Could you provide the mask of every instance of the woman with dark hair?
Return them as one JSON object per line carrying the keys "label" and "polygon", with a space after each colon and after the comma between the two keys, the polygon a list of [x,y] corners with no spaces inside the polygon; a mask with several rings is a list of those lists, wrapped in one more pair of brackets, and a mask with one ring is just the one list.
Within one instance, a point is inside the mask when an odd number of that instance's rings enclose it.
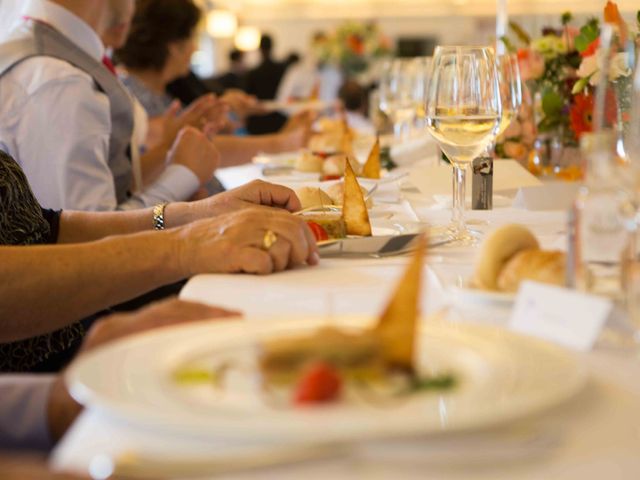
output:
{"label": "woman with dark hair", "polygon": [[127,43],[116,52],[116,58],[126,66],[128,74],[122,81],[140,101],[151,117],[161,116],[171,104],[173,99],[165,93],[166,87],[170,82],[189,73],[191,57],[197,48],[195,34],[202,13],[192,0],[138,0]]}
{"label": "woman with dark hair", "polygon": [[[175,106],[172,99],[166,92],[167,86],[173,81],[189,73],[190,59],[196,48],[195,38],[202,13],[193,0],[138,0],[129,36],[125,45],[116,50],[116,57],[127,69],[123,82],[144,107],[150,117],[164,121],[171,121]],[[240,137],[228,135],[217,135],[212,138],[222,157],[222,166],[230,166],[249,162],[259,152],[272,153],[296,150],[306,145],[312,119],[310,114],[305,113],[292,118],[279,133],[268,135]],[[253,110],[258,110],[256,100],[232,89],[221,98],[242,118]]]}

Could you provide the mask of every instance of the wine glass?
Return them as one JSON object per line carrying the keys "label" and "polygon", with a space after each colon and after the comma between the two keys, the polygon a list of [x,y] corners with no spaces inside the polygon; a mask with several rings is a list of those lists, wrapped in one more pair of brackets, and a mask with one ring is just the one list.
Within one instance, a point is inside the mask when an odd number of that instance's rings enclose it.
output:
{"label": "wine glass", "polygon": [[404,139],[408,136],[414,121],[421,112],[421,107],[424,103],[425,81],[428,62],[422,57],[417,58],[395,59],[386,64],[380,83],[379,94],[380,110],[386,114],[392,121],[394,129],[394,135],[398,138]]}
{"label": "wine glass", "polygon": [[471,245],[476,242],[475,236],[467,228],[464,217],[465,203],[465,179],[467,166],[477,157],[495,140],[502,117],[502,105],[497,67],[493,49],[489,47],[441,46],[436,48],[433,60],[426,105],[426,117],[427,129],[450,160],[454,170],[454,184],[452,222],[449,227],[449,232],[457,244]]}
{"label": "wine glass", "polygon": [[513,54],[506,54],[496,56],[496,63],[500,88],[500,93],[502,105],[502,115],[497,134],[498,137],[504,133],[512,122],[516,117],[522,105],[522,85],[519,66],[517,56]]}

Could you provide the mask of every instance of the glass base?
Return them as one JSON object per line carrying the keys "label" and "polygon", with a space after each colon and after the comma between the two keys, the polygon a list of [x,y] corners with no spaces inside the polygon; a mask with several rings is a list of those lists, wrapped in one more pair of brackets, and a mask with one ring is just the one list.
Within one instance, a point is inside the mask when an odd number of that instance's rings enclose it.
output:
{"label": "glass base", "polygon": [[465,225],[461,226],[456,224],[451,224],[446,228],[454,242],[450,244],[457,247],[464,246],[476,246],[479,244],[482,237],[482,233],[476,230],[470,229]]}
{"label": "glass base", "polygon": [[429,227],[430,236],[439,237],[445,237],[450,240],[446,243],[438,247],[439,248],[475,246],[479,244],[483,237],[482,232],[465,227],[461,231],[456,224],[451,224],[446,226],[433,226]]}

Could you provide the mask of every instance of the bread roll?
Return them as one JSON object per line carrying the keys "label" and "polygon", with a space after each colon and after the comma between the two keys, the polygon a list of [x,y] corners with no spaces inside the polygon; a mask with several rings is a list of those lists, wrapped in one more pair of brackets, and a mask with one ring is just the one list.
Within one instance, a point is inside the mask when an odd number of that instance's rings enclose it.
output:
{"label": "bread roll", "polygon": [[[334,205],[343,205],[344,201],[344,182],[339,182],[326,189],[326,193],[328,194],[332,201]],[[366,200],[366,204],[367,208],[371,208],[373,205],[373,200],[371,197]],[[365,198],[368,192],[364,187],[360,186],[362,192]]]}
{"label": "bread roll", "polygon": [[566,256],[563,252],[557,251],[546,251],[535,249],[526,249],[518,252],[505,264],[497,279],[497,286],[500,291],[510,292],[514,292],[518,291],[521,281],[526,280],[530,280],[542,283],[558,285],[564,285],[565,281]]}
{"label": "bread roll", "polygon": [[320,188],[307,186],[296,189],[295,192],[299,199],[302,205],[302,209],[317,207],[328,205],[333,205],[332,199]]}
{"label": "bread roll", "polygon": [[326,134],[317,134],[312,136],[308,144],[308,148],[313,152],[317,152],[332,153],[339,151],[340,145],[341,135],[339,135],[334,133]]}
{"label": "bread roll", "polygon": [[295,169],[302,172],[317,173],[322,173],[324,160],[325,159],[310,152],[306,151],[296,159]]}
{"label": "bread roll", "polygon": [[522,250],[533,249],[539,249],[539,245],[537,240],[533,234],[524,226],[515,224],[510,224],[501,227],[490,233],[484,242],[480,250],[476,265],[475,273],[473,281],[477,287],[490,290],[495,290],[498,288],[497,281],[498,277],[507,261],[517,253]]}

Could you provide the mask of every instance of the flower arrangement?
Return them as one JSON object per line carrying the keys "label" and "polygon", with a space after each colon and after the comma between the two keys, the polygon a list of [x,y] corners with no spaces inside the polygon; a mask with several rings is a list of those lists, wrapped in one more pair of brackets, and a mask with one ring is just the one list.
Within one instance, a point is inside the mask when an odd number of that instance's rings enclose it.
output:
{"label": "flower arrangement", "polygon": [[[532,149],[534,139],[529,135],[519,135],[520,131],[530,133],[531,129],[526,123],[535,121],[536,131],[542,135],[551,135],[563,146],[576,147],[583,133],[592,131],[595,87],[600,81],[599,51],[600,21],[596,18],[590,19],[579,29],[572,25],[572,13],[564,13],[561,18],[561,29],[544,28],[540,37],[532,39],[519,25],[511,22],[510,27],[515,36],[515,42],[508,38],[502,39],[509,50],[517,54],[523,80],[534,97],[534,117],[525,115],[522,124],[506,131],[498,147],[505,153],[509,148],[515,150],[514,144],[521,145],[520,152]],[[604,9],[604,22],[613,25],[615,33],[609,75],[610,88],[608,88],[605,115],[608,121],[625,120],[625,115],[620,113],[625,103],[623,92],[628,91],[631,80],[631,68],[632,60],[627,52],[628,42],[638,41],[638,34],[631,35],[615,3],[608,1]],[[640,12],[638,12],[638,25],[640,28]]]}
{"label": "flower arrangement", "polygon": [[337,65],[348,77],[365,72],[369,67],[372,60],[386,56],[392,53],[390,40],[380,30],[378,25],[373,22],[364,23],[356,22],[346,22],[338,27],[335,31],[316,42],[316,47],[320,60]]}

